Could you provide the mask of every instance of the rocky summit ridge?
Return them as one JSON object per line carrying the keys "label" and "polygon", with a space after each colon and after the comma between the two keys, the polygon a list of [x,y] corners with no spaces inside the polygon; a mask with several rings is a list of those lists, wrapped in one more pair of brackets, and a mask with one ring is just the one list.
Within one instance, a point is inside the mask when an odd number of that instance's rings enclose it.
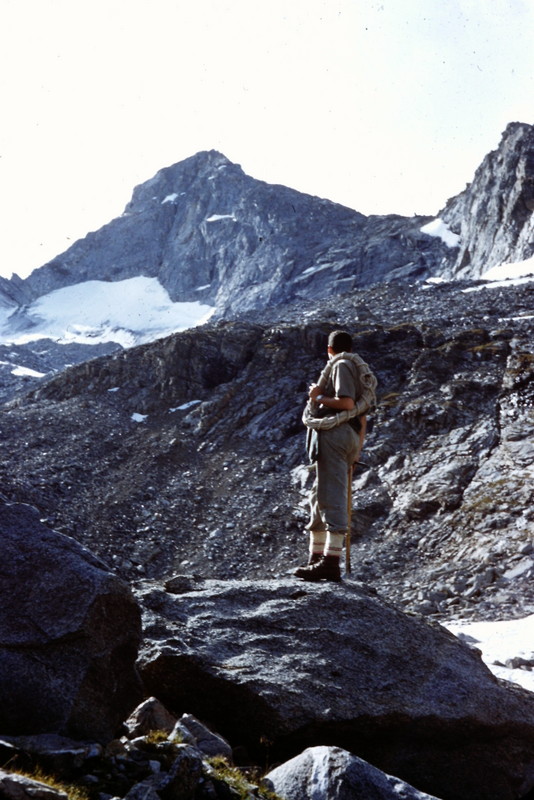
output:
{"label": "rocky summit ridge", "polygon": [[9,285],[12,297],[19,297],[26,303],[57,288],[88,280],[119,281],[138,275],[157,277],[174,301],[200,301],[215,306],[220,316],[300,299],[312,299],[397,276],[427,277],[438,272],[441,262],[449,256],[447,244],[419,230],[430,218],[410,218],[398,216],[367,217],[349,208],[281,186],[270,185],[247,176],[241,168],[216,151],[206,151],[159,171],[152,179],[137,187],[123,214],[32,273],[25,281],[13,279]]}
{"label": "rocky summit ridge", "polygon": [[534,209],[534,126],[513,122],[507,128],[497,149],[487,155],[477,170],[473,180],[463,192],[449,200],[438,216],[459,236],[458,247],[449,274],[456,277],[479,277],[483,272],[496,265],[523,261],[534,255],[534,223],[532,213]]}
{"label": "rocky summit ridge", "polygon": [[450,228],[447,241],[424,228],[432,216],[365,215],[338,204],[252,178],[218,151],[204,151],[160,171],[152,178],[136,188],[122,215],[78,242],[24,279],[0,280],[0,304],[20,307],[53,290],[87,280],[116,281],[139,275],[158,278],[173,300],[201,301],[214,305],[221,316],[301,299],[315,299],[388,280],[437,276],[479,278],[483,271],[501,262],[523,260],[533,255],[531,211],[534,204],[534,127],[523,123],[510,123],[497,149],[486,156],[469,185],[457,196],[449,199],[437,216]]}

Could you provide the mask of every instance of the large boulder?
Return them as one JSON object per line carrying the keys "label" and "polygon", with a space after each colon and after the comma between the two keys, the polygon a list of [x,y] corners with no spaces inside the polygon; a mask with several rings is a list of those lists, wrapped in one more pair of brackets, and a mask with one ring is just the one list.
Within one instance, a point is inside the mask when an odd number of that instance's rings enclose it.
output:
{"label": "large boulder", "polygon": [[263,782],[268,788],[287,800],[436,800],[436,798],[421,792],[395,777],[386,774],[349,752],[335,747],[318,746],[306,750],[301,754],[271,771],[266,775]]}
{"label": "large boulder", "polygon": [[108,571],[104,564],[72,539],[49,529],[40,522],[38,512],[28,505],[0,503],[0,541],[1,545],[0,578],[2,601],[0,612],[0,731],[7,734],[63,733],[81,739],[105,740],[111,738],[141,697],[141,685],[135,664],[140,638],[140,612],[128,586]]}
{"label": "large boulder", "polygon": [[234,747],[242,744],[257,763],[285,761],[309,746],[334,745],[352,752],[380,769],[444,800],[511,800],[524,794],[534,785],[534,695],[515,687],[499,684],[476,652],[437,624],[398,611],[361,584],[347,580],[340,585],[312,585],[287,579],[270,581],[190,581],[190,590],[174,596],[149,583],[137,589],[145,611],[145,639],[140,658],[141,671],[148,690],[176,714],[189,711],[229,740]]}

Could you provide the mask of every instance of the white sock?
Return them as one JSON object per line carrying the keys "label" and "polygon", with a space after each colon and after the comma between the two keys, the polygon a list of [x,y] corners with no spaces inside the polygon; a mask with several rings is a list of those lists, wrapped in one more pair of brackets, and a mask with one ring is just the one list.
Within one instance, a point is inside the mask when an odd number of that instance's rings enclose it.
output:
{"label": "white sock", "polygon": [[326,540],[326,531],[322,530],[311,530],[310,533],[309,550],[310,554],[316,554],[318,553],[322,555],[324,551]]}
{"label": "white sock", "polygon": [[339,558],[342,552],[345,537],[345,533],[329,532],[328,530],[326,544],[324,552],[324,556],[335,556]]}

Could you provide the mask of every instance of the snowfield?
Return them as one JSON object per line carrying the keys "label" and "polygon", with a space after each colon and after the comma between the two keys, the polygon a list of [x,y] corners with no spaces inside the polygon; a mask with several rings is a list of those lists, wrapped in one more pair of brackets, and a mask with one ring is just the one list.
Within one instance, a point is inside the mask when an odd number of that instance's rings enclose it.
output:
{"label": "snowfield", "polygon": [[126,348],[205,323],[214,313],[214,307],[198,302],[172,302],[167,292],[156,278],[138,277],[116,282],[88,281],[60,289],[43,296],[24,309],[1,309],[0,314],[0,344],[23,344],[47,337],[61,343],[97,344],[107,342],[115,342]]}
{"label": "snowfield", "polygon": [[485,285],[467,288],[463,290],[466,293],[479,290],[486,287],[497,288],[504,286],[516,285],[520,285],[534,280],[534,256],[523,261],[497,265],[491,268],[481,275],[481,280],[489,281],[490,283]]}
{"label": "snowfield", "polygon": [[534,691],[534,614],[521,619],[489,622],[464,622],[448,623],[444,625],[449,631],[481,651],[482,659],[496,677],[515,683],[530,691]]}

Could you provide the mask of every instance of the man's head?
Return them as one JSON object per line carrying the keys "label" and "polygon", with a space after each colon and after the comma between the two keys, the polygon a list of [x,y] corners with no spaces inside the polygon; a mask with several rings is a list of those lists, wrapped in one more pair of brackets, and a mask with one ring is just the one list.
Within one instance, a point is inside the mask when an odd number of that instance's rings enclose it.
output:
{"label": "man's head", "polygon": [[330,333],[328,340],[328,350],[330,351],[335,355],[344,352],[352,352],[352,339],[349,333],[341,330],[337,330]]}

